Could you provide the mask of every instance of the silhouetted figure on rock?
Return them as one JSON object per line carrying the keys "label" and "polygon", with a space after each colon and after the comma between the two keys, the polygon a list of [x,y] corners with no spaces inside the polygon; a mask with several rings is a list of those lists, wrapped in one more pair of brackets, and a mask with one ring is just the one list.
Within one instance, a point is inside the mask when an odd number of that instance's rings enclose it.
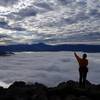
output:
{"label": "silhouetted figure on rock", "polygon": [[75,53],[74,54],[79,64],[79,82],[80,86],[85,86],[87,75],[88,69],[87,65],[88,67],[88,63],[87,54],[83,54],[82,58],[80,57]]}

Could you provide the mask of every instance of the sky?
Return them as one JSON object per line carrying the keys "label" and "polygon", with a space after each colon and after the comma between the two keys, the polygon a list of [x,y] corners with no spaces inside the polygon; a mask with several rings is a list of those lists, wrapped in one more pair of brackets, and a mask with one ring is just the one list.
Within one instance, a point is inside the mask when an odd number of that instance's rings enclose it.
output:
{"label": "sky", "polygon": [[94,42],[95,43],[99,43],[100,45],[100,0],[0,0],[0,45],[17,44],[21,43],[30,44],[39,42],[52,43],[76,43],[74,42],[90,43]]}

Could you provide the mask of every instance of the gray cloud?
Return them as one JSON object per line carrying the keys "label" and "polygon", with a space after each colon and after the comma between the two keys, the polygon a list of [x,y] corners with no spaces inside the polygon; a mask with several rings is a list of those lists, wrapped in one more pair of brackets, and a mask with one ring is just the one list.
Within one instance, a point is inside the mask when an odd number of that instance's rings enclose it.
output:
{"label": "gray cloud", "polygon": [[59,2],[65,5],[65,4],[69,4],[75,2],[75,0],[58,0]]}
{"label": "gray cloud", "polygon": [[9,37],[5,34],[0,34],[0,39],[3,38]]}
{"label": "gray cloud", "polygon": [[8,27],[8,23],[4,21],[0,21],[0,26],[1,28]]}
{"label": "gray cloud", "polygon": [[68,18],[64,18],[64,22],[67,24],[71,24],[78,23],[78,22],[86,20],[90,18],[89,16],[84,13],[79,13],[73,16]]}
{"label": "gray cloud", "polygon": [[13,44],[14,42],[14,40],[10,37],[12,36],[5,34],[7,33],[3,33],[1,34],[0,35],[0,43],[4,42],[2,43],[7,44]]}
{"label": "gray cloud", "polygon": [[10,26],[7,28],[12,30],[19,31],[25,31],[26,29],[18,26],[12,27]]}
{"label": "gray cloud", "polygon": [[69,36],[66,34],[65,36],[65,34],[61,36],[56,36],[46,39],[42,40],[43,42],[54,43],[61,43],[66,42],[64,43],[69,42],[96,42],[100,41],[100,32],[92,32],[88,33],[82,33],[74,34]]}
{"label": "gray cloud", "polygon": [[90,42],[95,41],[99,41],[100,39],[100,32],[88,32],[90,33],[77,34],[73,35],[68,37],[68,40],[75,41],[79,41],[77,42],[82,41],[84,42],[85,41],[89,42],[87,41],[92,41]]}
{"label": "gray cloud", "polygon": [[89,11],[89,15],[92,16],[100,18],[100,13],[98,9],[92,9]]}
{"label": "gray cloud", "polygon": [[4,21],[0,21],[0,27],[4,29],[6,29],[18,31],[25,31],[25,29],[21,27],[17,26],[13,26],[15,27],[8,25],[8,22],[3,20]]}
{"label": "gray cloud", "polygon": [[18,0],[0,0],[0,5],[3,6],[7,6],[15,4]]}
{"label": "gray cloud", "polygon": [[53,10],[52,5],[49,4],[45,2],[39,2],[34,5],[41,8],[45,8],[43,9],[50,11],[48,10]]}
{"label": "gray cloud", "polygon": [[5,16],[8,17],[10,19],[16,20],[17,21],[22,20],[27,17],[32,17],[33,15],[33,17],[37,15],[38,11],[39,10],[34,7],[29,7],[22,9],[17,12],[13,12]]}
{"label": "gray cloud", "polygon": [[15,14],[23,18],[26,17],[30,16],[34,16],[38,13],[37,12],[34,8],[30,7],[32,8],[26,8],[21,10],[17,13]]}
{"label": "gray cloud", "polygon": [[27,17],[32,17],[33,15],[33,17],[37,15],[39,13],[43,13],[48,12],[52,10],[53,10],[52,5],[48,4],[50,3],[44,2],[40,1],[42,2],[35,2],[34,4],[21,9],[17,12],[13,12],[7,15],[6,16],[11,19],[15,19],[17,22],[17,20],[21,20]]}

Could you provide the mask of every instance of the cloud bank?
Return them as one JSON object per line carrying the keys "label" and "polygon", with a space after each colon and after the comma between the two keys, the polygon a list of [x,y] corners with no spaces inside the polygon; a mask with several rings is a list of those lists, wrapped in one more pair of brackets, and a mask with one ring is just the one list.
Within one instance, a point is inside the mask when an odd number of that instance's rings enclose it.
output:
{"label": "cloud bank", "polygon": [[[95,35],[93,39],[91,35],[92,34],[98,33],[98,37],[100,37],[100,0],[49,0],[51,1],[43,0],[0,0],[0,34],[3,34],[8,36],[12,38],[9,39],[13,41],[11,42],[6,42],[4,38],[4,41],[2,41],[9,44],[12,43],[25,43],[44,42],[50,42],[54,41],[57,42],[57,41],[61,42],[66,41],[64,42],[69,42],[73,41],[73,42],[77,41],[78,38],[80,43],[81,42],[87,41],[91,42],[95,41],[99,42],[99,39]],[[86,33],[88,37],[85,40],[85,35]],[[63,41],[63,35],[65,39]],[[70,35],[70,39],[69,37]],[[81,40],[80,38],[81,36]]]}
{"label": "cloud bank", "polygon": [[[39,52],[27,53],[23,52],[25,53],[17,53],[16,55],[7,57],[1,57],[0,60],[0,83],[1,87],[2,85],[6,87],[13,82],[18,80],[19,81],[23,80],[27,82],[39,82],[45,84],[49,86],[55,86],[61,82],[65,82],[69,80],[73,80],[78,81],[78,65],[76,60],[74,57],[73,52]],[[88,54],[89,64],[88,66],[89,70],[87,79],[91,82],[97,84],[99,84],[100,82],[100,67],[99,69],[100,63],[100,53],[90,53]],[[82,53],[77,53],[81,56]],[[8,83],[8,85],[6,84],[4,83]]]}

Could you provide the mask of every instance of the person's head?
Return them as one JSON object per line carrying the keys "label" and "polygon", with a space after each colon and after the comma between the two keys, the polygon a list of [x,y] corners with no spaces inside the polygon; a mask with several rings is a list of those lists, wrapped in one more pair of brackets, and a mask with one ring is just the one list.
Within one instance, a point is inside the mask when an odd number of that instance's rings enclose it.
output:
{"label": "person's head", "polygon": [[83,55],[83,59],[86,59],[87,58],[87,54],[84,53]]}

